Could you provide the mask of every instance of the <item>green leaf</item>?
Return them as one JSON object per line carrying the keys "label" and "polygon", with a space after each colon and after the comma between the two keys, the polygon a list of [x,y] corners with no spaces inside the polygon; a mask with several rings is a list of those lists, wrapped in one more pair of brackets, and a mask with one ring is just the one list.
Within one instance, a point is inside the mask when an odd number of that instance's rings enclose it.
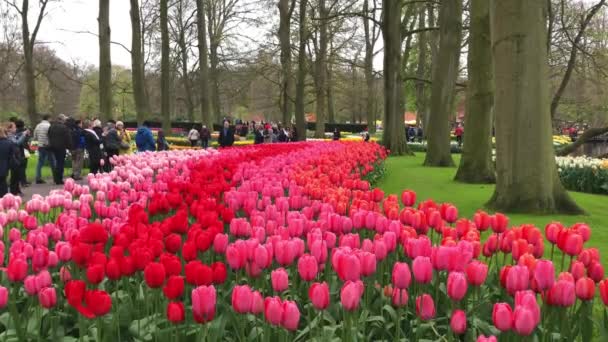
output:
{"label": "green leaf", "polygon": [[592,340],[593,334],[592,308],[592,301],[584,301],[581,306],[581,314],[580,323],[581,321],[580,327],[580,331],[583,342],[587,342]]}
{"label": "green leaf", "polygon": [[391,305],[386,304],[382,309],[382,310],[387,312],[391,317],[391,319],[393,322],[397,320],[397,313]]}

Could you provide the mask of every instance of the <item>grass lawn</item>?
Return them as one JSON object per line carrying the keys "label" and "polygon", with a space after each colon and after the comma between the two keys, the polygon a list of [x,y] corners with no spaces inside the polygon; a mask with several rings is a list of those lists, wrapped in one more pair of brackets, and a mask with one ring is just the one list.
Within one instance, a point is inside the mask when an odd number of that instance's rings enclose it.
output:
{"label": "grass lawn", "polygon": [[[28,160],[26,172],[27,180],[33,183],[35,182],[35,177],[36,167],[38,160],[38,155],[32,154]],[[42,169],[42,177],[44,180],[51,181],[52,179],[52,172],[48,161]],[[64,179],[70,176],[72,172],[71,167],[66,167],[64,173]],[[86,167],[82,172],[83,177],[88,174],[88,170]]]}
{"label": "grass lawn", "polygon": [[[416,191],[418,200],[432,199],[438,202],[450,202],[457,206],[460,215],[471,218],[475,211],[483,207],[493,194],[494,185],[474,185],[464,184],[453,181],[456,168],[435,168],[423,167],[424,153],[417,153],[415,157],[392,157],[386,160],[386,174],[379,182],[377,186],[386,192],[400,194],[403,189],[410,189]],[[571,194],[578,204],[586,210],[587,215],[578,216],[558,215],[536,215],[508,214],[511,224],[517,225],[525,223],[531,223],[544,230],[545,225],[552,221],[559,221],[566,225],[582,222],[589,224],[592,229],[591,238],[587,245],[591,247],[596,247],[600,250],[603,264],[608,265],[608,196],[571,192]],[[456,165],[460,162],[460,155],[453,155]],[[550,248],[547,243],[544,248],[546,253]]]}

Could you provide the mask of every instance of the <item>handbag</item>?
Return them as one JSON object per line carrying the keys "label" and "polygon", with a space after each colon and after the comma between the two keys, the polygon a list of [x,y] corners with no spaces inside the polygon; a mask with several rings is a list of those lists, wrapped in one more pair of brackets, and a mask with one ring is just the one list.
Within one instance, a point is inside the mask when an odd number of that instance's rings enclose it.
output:
{"label": "handbag", "polygon": [[122,141],[120,143],[120,149],[125,150],[129,150],[131,146],[130,145],[129,143]]}

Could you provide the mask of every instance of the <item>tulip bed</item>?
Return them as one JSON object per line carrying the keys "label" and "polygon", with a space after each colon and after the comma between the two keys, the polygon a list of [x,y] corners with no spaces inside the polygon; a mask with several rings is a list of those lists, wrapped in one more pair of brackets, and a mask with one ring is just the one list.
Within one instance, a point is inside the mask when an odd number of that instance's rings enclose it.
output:
{"label": "tulip bed", "polygon": [[479,211],[471,218],[460,218],[455,205],[417,200],[414,191],[388,196],[369,184],[381,174],[386,151],[375,143],[316,142],[252,146],[216,151],[178,151],[116,156],[112,173],[89,175],[87,187],[67,180],[64,190],[33,198],[24,205],[19,198],[8,195],[0,200],[0,223],[3,228],[1,250],[5,266],[0,288],[0,339],[4,341],[50,340],[65,341],[181,341],[392,340],[471,340],[484,341],[532,339],[545,340],[592,340],[595,324],[606,330],[608,316],[591,315],[597,291],[603,303],[608,303],[608,285],[597,249],[583,247],[591,234],[589,226],[580,223],[568,228],[553,222],[541,230],[529,224],[510,228],[507,216]]}

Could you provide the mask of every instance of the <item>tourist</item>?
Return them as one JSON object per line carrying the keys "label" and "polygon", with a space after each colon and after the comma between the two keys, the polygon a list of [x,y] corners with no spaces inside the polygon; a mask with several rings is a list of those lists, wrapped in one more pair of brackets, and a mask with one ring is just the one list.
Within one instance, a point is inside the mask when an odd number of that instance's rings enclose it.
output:
{"label": "tourist", "polygon": [[418,126],[417,131],[418,142],[422,143],[424,139],[424,136],[422,126]]}
{"label": "tourist", "polygon": [[264,131],[262,126],[260,125],[259,124],[256,128],[254,136],[254,144],[260,144],[264,143]]}
{"label": "tourist", "polygon": [[131,148],[131,139],[130,135],[126,130],[122,121],[117,121],[116,124],[116,129],[121,142],[120,145],[120,149],[119,154],[127,154],[130,152]]}
{"label": "tourist", "polygon": [[86,146],[84,137],[83,132],[82,120],[78,119],[73,119],[69,118],[67,122],[67,125],[71,132],[72,142],[72,148],[70,151],[72,163],[72,171],[71,178],[75,180],[82,180],[82,172],[84,161],[84,151]]}
{"label": "tourist", "polygon": [[29,132],[17,133],[15,122],[10,122],[6,124],[6,130],[9,141],[12,143],[13,150],[12,157],[9,164],[10,174],[10,185],[9,183],[10,192],[14,195],[22,195],[20,188],[21,178],[25,165],[24,145],[26,141]]}
{"label": "tourist", "polygon": [[103,133],[103,131],[102,122],[98,119],[94,119],[93,122],[93,129],[99,137],[102,137]]}
{"label": "tourist", "polygon": [[154,138],[152,132],[149,127],[150,125],[148,121],[144,121],[142,125],[138,128],[135,139],[137,148],[139,152],[151,151],[155,151],[155,143]]}
{"label": "tourist", "polygon": [[230,123],[228,120],[224,120],[222,130],[221,128],[220,133],[218,139],[218,144],[222,147],[229,147],[233,146],[235,138],[234,135],[234,130],[230,127]]}
{"label": "tourist", "polygon": [[194,125],[190,131],[189,130],[188,137],[189,142],[190,140],[191,146],[192,147],[193,147],[197,146],[200,139],[200,133],[196,128]]}
{"label": "tourist", "polygon": [[455,129],[455,134],[458,145],[460,147],[462,146],[463,140],[464,129],[462,126],[462,124],[458,124],[456,128]]}
{"label": "tourist", "polygon": [[370,136],[367,126],[365,129],[364,127],[363,136],[364,142],[369,142],[370,138]]}
{"label": "tourist", "polygon": [[164,133],[162,129],[160,129],[157,134],[156,146],[156,150],[159,151],[164,151],[169,150],[169,145],[165,137]]}
{"label": "tourist", "polygon": [[28,160],[30,156],[30,142],[31,134],[30,130],[25,128],[25,124],[22,119],[15,120],[16,132],[17,136],[23,135],[25,138],[20,147],[22,148],[24,159],[22,164],[19,170],[19,181],[21,187],[27,187],[31,184],[27,180],[27,170]]}
{"label": "tourist", "polygon": [[63,185],[63,177],[66,154],[66,150],[71,149],[72,147],[72,139],[71,132],[65,124],[67,117],[63,114],[59,114],[56,119],[51,124],[48,131],[48,138],[50,147],[55,159],[55,164],[53,169],[53,177],[55,185]]}
{"label": "tourist", "polygon": [[109,120],[106,126],[105,131],[103,134],[103,144],[106,154],[106,158],[104,168],[106,172],[110,172],[112,170],[112,166],[111,161],[113,157],[118,155],[121,147],[121,141],[118,132],[115,127],[116,122],[113,120]]}
{"label": "tourist", "polygon": [[203,149],[207,149],[209,145],[210,133],[209,129],[205,126],[207,125],[203,125],[201,130],[200,133],[201,144]]}
{"label": "tourist", "polygon": [[409,126],[406,131],[406,141],[409,142],[414,142],[417,134],[416,129],[415,127],[411,126]]}
{"label": "tourist", "polygon": [[99,172],[101,167],[100,162],[103,156],[101,146],[102,144],[101,137],[97,135],[97,134],[93,128],[93,122],[89,120],[85,120],[83,124],[84,129],[83,134],[85,142],[85,147],[89,157],[89,167],[90,173],[95,174]]}
{"label": "tourist", "polygon": [[334,129],[333,136],[333,140],[335,141],[339,141],[341,137],[341,135],[340,131],[337,127]]}
{"label": "tourist", "polygon": [[11,160],[13,160],[14,146],[8,138],[6,129],[4,126],[0,126],[0,197],[2,197],[8,193],[7,177],[10,169]]}
{"label": "tourist", "polygon": [[294,124],[291,128],[290,139],[291,142],[297,142],[299,139],[297,129],[295,125]]}
{"label": "tourist", "polygon": [[575,142],[577,140],[578,136],[578,128],[577,130],[576,126],[571,126],[569,130],[569,135],[571,139],[572,142]]}
{"label": "tourist", "polygon": [[37,142],[37,146],[38,160],[36,168],[35,178],[36,184],[41,184],[45,183],[42,179],[41,174],[42,168],[47,160],[48,159],[52,170],[55,164],[54,156],[50,149],[49,144],[48,132],[50,127],[50,115],[46,114],[42,116],[42,121],[35,127],[33,135],[33,140]]}
{"label": "tourist", "polygon": [[289,138],[288,135],[288,133],[285,128],[280,127],[279,130],[278,141],[281,142],[287,142]]}

